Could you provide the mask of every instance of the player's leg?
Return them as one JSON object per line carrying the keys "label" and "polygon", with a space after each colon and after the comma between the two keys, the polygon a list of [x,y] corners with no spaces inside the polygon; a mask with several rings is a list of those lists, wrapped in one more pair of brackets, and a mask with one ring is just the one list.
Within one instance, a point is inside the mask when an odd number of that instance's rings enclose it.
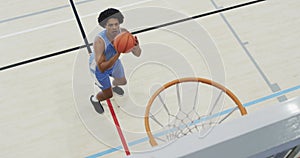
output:
{"label": "player's leg", "polygon": [[99,101],[103,101],[112,97],[113,96],[112,91],[111,84],[109,76],[110,72],[106,72],[102,73],[98,70],[98,68],[95,69],[97,69],[95,75],[96,75],[97,80],[99,84],[100,85],[98,85],[101,90],[96,96]]}
{"label": "player's leg", "polygon": [[111,85],[109,77],[110,76],[106,73],[102,73],[97,69],[96,68],[95,75],[98,82],[98,87],[102,90],[96,94],[98,95],[94,96],[92,95],[90,98],[91,103],[93,104],[95,111],[101,114],[105,111],[104,110],[102,106],[101,101],[111,98],[113,96],[112,91]]}
{"label": "player's leg", "polygon": [[112,93],[112,88],[110,88],[112,87],[108,88],[99,92],[100,93],[97,93],[96,97],[98,101],[104,101],[104,100],[112,98],[113,94]]}
{"label": "player's leg", "polygon": [[127,83],[127,81],[125,77],[121,78],[114,78],[113,83],[112,81],[113,86],[126,85]]}
{"label": "player's leg", "polygon": [[121,85],[125,85],[126,83],[126,79],[124,78],[114,78],[113,83],[114,87],[112,88],[113,92],[117,93],[119,95],[124,95],[124,90],[120,87],[118,86]]}
{"label": "player's leg", "polygon": [[114,78],[112,82],[113,86],[112,90],[116,93],[120,95],[123,95],[124,94],[124,90],[118,86],[122,85],[126,85],[127,83],[127,81],[125,75],[123,66],[120,60],[119,60],[115,63],[112,73],[112,77]]}
{"label": "player's leg", "polygon": [[[90,53],[89,62],[89,66],[92,76],[95,80],[95,84],[99,87],[100,87],[100,84],[97,77],[96,76],[97,67],[96,64],[94,57],[94,53],[92,53],[91,55]],[[98,99],[93,95],[90,96],[90,101],[92,104],[94,108],[97,113],[102,114],[104,111],[103,107]]]}

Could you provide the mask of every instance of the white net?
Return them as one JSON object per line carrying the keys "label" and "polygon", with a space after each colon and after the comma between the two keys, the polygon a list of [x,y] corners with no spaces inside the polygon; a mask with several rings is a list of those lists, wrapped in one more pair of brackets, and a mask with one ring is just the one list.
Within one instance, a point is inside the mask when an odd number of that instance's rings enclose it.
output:
{"label": "white net", "polygon": [[[173,82],[167,86],[160,88],[153,96],[150,100],[148,106],[148,111],[146,111],[146,129],[151,142],[152,135],[155,142],[153,145],[169,142],[189,134],[197,132],[204,136],[211,130],[213,126],[220,123],[233,114],[238,108],[236,101],[231,98],[228,93],[229,90],[222,86],[217,85],[217,86],[209,84],[205,84],[194,79],[190,81],[181,80],[183,81]],[[230,93],[230,96],[234,94]],[[147,119],[148,114],[148,121]]]}

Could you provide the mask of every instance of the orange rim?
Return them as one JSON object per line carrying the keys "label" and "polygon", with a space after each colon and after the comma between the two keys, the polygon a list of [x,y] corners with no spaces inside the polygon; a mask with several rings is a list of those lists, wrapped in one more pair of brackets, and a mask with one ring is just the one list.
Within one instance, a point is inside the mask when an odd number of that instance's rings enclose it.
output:
{"label": "orange rim", "polygon": [[245,108],[236,96],[228,89],[222,85],[218,83],[208,79],[202,78],[189,77],[187,78],[183,78],[174,80],[169,82],[165,84],[161,87],[153,94],[148,102],[145,113],[144,124],[145,122],[145,127],[149,140],[149,141],[152,146],[156,146],[157,144],[157,143],[151,131],[149,121],[149,115],[152,104],[156,97],[164,90],[176,84],[186,82],[199,82],[213,86],[223,91],[224,92],[234,101],[238,108],[242,116],[247,114],[247,112]]}

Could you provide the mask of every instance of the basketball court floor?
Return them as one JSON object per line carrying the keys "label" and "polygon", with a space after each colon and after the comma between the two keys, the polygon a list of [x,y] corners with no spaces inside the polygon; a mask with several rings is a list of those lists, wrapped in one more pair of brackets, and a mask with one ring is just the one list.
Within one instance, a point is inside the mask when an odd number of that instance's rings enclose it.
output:
{"label": "basketball court floor", "polygon": [[[95,112],[89,101],[89,96],[98,91],[88,68],[88,56],[86,48],[77,49],[31,62],[29,60],[84,45],[83,39],[72,10],[68,1],[42,1],[34,0],[24,1],[12,0],[2,2],[0,18],[0,48],[1,52],[0,65],[0,110],[0,157],[6,158],[25,157],[104,157],[122,157],[126,155],[122,149],[122,145],[106,103],[102,102],[106,112],[101,116]],[[165,83],[177,78],[194,76],[211,79],[224,85],[236,95],[247,109],[248,113],[300,96],[300,47],[298,37],[300,37],[300,2],[296,0],[268,0],[218,13],[136,34],[139,39],[142,50],[142,56],[137,58],[130,54],[123,54],[121,59],[125,68],[128,84],[124,87],[126,94],[122,96],[114,96],[111,100],[123,131],[131,153],[145,151],[151,148],[148,142],[143,119],[146,104],[155,90]],[[204,0],[200,1],[164,0],[129,0],[125,1],[75,0],[76,6],[89,42],[93,42],[94,35],[102,29],[97,24],[97,18],[100,11],[110,7],[118,8],[124,13],[125,21],[122,26],[132,32],[174,21],[249,2],[251,0]],[[232,119],[237,119],[242,116],[234,115]],[[21,65],[14,64],[26,61]]]}

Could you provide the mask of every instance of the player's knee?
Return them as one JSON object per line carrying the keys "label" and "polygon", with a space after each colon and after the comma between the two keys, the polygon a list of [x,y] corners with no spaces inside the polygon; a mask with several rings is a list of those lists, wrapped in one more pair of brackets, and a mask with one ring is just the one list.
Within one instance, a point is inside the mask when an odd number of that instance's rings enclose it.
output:
{"label": "player's knee", "polygon": [[121,85],[126,85],[127,84],[127,80],[125,79],[123,79],[121,83]]}
{"label": "player's knee", "polygon": [[106,91],[102,93],[104,94],[103,95],[105,100],[108,99],[112,98],[113,96],[113,95],[112,91]]}
{"label": "player's knee", "polygon": [[106,97],[108,98],[106,99],[109,99],[113,97],[113,93],[111,92],[109,92]]}
{"label": "player's knee", "polygon": [[126,78],[121,78],[123,79],[115,79],[114,81],[114,85],[126,85],[127,83],[127,82]]}

